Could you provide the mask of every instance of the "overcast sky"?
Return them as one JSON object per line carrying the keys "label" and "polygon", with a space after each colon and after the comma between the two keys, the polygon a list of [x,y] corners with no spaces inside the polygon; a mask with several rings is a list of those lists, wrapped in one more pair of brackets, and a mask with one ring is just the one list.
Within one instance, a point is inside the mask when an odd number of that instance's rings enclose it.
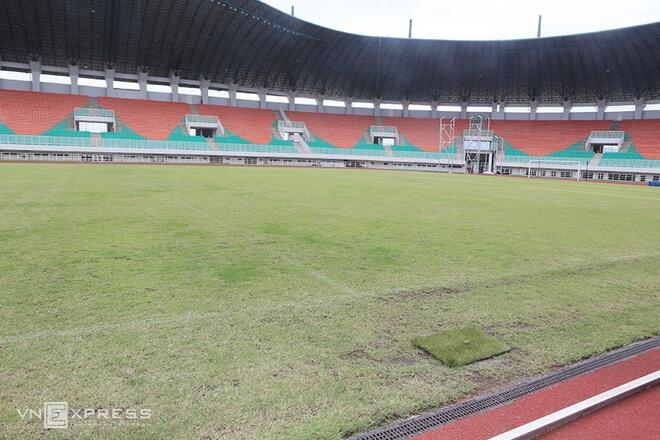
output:
{"label": "overcast sky", "polygon": [[466,0],[462,1],[426,0],[264,0],[269,4],[290,14],[292,4],[298,18],[334,29],[367,35],[401,37],[407,37],[409,18],[414,20],[413,36],[417,38],[444,39],[511,39],[536,37],[538,15],[543,15],[543,36],[550,36],[571,34],[624,27],[660,21],[660,0]]}

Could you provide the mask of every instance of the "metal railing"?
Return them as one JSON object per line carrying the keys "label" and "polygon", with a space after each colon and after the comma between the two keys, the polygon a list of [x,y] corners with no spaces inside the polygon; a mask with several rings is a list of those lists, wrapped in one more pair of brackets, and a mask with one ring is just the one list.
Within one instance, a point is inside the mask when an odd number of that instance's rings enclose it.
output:
{"label": "metal railing", "polygon": [[632,159],[604,158],[602,158],[599,163],[599,166],[615,167],[624,168],[656,168],[660,169],[660,160]]}
{"label": "metal railing", "polygon": [[278,129],[289,128],[302,129],[306,129],[306,125],[305,122],[286,120],[278,120]]}
{"label": "metal railing", "polygon": [[297,154],[300,152],[294,146],[280,145],[245,144],[219,143],[217,145],[220,151],[242,153],[268,153],[291,154]]}
{"label": "metal railing", "polygon": [[397,127],[392,126],[376,125],[372,125],[370,128],[370,132],[389,133],[393,134],[397,134],[398,132]]}
{"label": "metal railing", "polygon": [[194,123],[213,124],[217,124],[219,123],[218,118],[214,116],[200,115],[188,115],[184,117],[187,124]]}
{"label": "metal railing", "polygon": [[61,147],[91,147],[91,137],[74,137],[46,136],[16,135],[0,135],[0,144],[9,145],[19,145]]}
{"label": "metal railing", "polygon": [[624,139],[625,137],[625,132],[623,131],[594,131],[590,133],[589,139],[595,138],[600,139]]}
{"label": "metal railing", "polygon": [[463,131],[463,136],[466,137],[481,137],[492,138],[494,135],[494,131],[490,130],[471,129],[467,129]]}
{"label": "metal railing", "polygon": [[114,111],[100,108],[76,108],[74,111],[74,117],[96,117],[111,118],[115,118]]}
{"label": "metal railing", "polygon": [[[205,142],[159,141],[109,138],[101,138],[101,147],[112,148],[158,150],[207,151],[211,150],[210,146]],[[85,147],[95,151],[91,138],[85,137],[39,136],[4,134],[0,136],[0,145],[8,145],[50,147],[62,148],[71,147]],[[294,146],[276,145],[218,143],[218,149],[225,152],[248,153],[262,153],[301,154]],[[505,163],[528,164],[532,159],[536,163],[561,164],[562,162],[588,164],[591,158],[569,157],[546,157],[515,155],[507,155],[497,162]],[[378,158],[386,157],[385,150],[352,149],[312,147],[310,154],[316,154],[336,156],[373,157]],[[643,168],[660,170],[660,160],[604,158],[598,163],[598,167]],[[456,152],[443,153],[404,151],[394,151],[394,158],[408,159],[447,160],[456,160]]]}
{"label": "metal railing", "polygon": [[501,162],[508,163],[527,164],[531,161],[534,161],[536,163],[541,163],[546,162],[549,164],[555,164],[563,162],[579,162],[585,164],[589,162],[592,158],[576,157],[560,157],[562,156],[554,157],[533,156],[513,155],[509,156],[505,155]]}
{"label": "metal railing", "polygon": [[[519,156],[515,155],[513,156],[505,156],[501,162],[505,163],[528,164],[531,160],[538,164],[542,164],[546,161],[548,165],[559,164],[566,162],[571,163],[579,162],[583,165],[590,163],[592,158],[570,157],[553,157]],[[632,159],[606,158],[601,158],[597,165],[600,167],[638,168],[660,168],[660,160]]]}
{"label": "metal railing", "polygon": [[209,145],[205,142],[166,141],[137,140],[133,139],[102,138],[101,143],[101,147],[114,148],[141,149],[153,149],[176,150],[206,151],[211,149]]}

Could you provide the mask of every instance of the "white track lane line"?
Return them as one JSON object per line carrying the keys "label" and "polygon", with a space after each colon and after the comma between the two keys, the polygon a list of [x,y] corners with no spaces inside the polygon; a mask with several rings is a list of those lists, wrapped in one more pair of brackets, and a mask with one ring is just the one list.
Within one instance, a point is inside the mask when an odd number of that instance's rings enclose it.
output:
{"label": "white track lane line", "polygon": [[558,411],[509,431],[491,438],[490,440],[524,440],[531,439],[548,432],[568,423],[573,420],[597,409],[607,406],[625,398],[635,393],[651,387],[660,382],[660,370],[657,371],[582,401]]}

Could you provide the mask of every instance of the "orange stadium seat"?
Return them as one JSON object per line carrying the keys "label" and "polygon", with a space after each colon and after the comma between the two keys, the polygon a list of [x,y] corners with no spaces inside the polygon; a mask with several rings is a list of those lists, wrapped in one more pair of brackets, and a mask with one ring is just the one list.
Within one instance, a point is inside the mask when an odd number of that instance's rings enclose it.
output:
{"label": "orange stadium seat", "polygon": [[274,111],[270,110],[233,107],[212,105],[198,105],[197,107],[199,114],[213,116],[217,116],[225,128],[244,139],[256,144],[268,144],[272,140],[273,132],[273,125],[276,118]]}
{"label": "orange stadium seat", "polygon": [[[399,134],[403,136],[411,144],[423,150],[430,152],[438,152],[440,140],[440,120],[427,118],[406,118],[384,117],[382,119],[384,125],[397,127]],[[462,134],[463,130],[468,128],[468,120],[456,120],[456,136]]]}
{"label": "orange stadium seat", "polygon": [[637,151],[646,159],[653,160],[660,160],[660,120],[638,120],[634,121],[622,121],[619,128],[624,131],[630,136],[632,143]]}
{"label": "orange stadium seat", "polygon": [[611,125],[611,121],[511,121],[493,120],[490,127],[496,134],[510,143],[513,147],[531,155],[539,156],[557,152],[574,145],[580,141],[587,139],[593,130],[608,130]]}
{"label": "orange stadium seat", "polygon": [[68,117],[76,107],[84,107],[89,99],[84,96],[5,90],[0,90],[0,122],[18,134],[23,135],[40,135]]}
{"label": "orange stadium seat", "polygon": [[182,121],[186,115],[192,113],[189,104],[141,100],[139,101],[128,99],[101,97],[98,100],[99,105],[106,109],[113,110],[119,121],[129,127],[132,131],[145,138],[153,140],[165,140]]}
{"label": "orange stadium seat", "polygon": [[368,131],[371,125],[373,125],[377,122],[373,116],[365,116],[330,114],[311,113],[303,112],[287,112],[289,119],[304,122],[311,133],[314,135],[336,147],[345,148],[352,148],[359,142]]}

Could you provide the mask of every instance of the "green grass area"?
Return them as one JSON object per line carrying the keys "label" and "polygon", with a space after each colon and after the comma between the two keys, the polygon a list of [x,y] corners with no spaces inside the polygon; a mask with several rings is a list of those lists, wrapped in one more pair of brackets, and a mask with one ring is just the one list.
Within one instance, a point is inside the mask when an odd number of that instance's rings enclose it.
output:
{"label": "green grass area", "polygon": [[[660,277],[660,190],[647,187],[425,173],[314,169],[46,164],[0,164],[0,436],[8,438],[111,438],[336,439],[478,392],[659,333]],[[513,349],[495,358],[456,368],[445,366],[411,344],[413,337],[466,326],[477,326]],[[153,415],[147,422],[72,421],[69,429],[44,432],[41,420],[21,421],[16,408],[43,408],[43,402],[63,400],[72,408],[150,408]]]}
{"label": "green grass area", "polygon": [[420,336],[413,339],[413,344],[424,350],[445,364],[451,367],[455,367],[465,365],[501,354],[509,350],[504,344],[476,327],[466,327],[464,328],[447,330],[427,336]]}

